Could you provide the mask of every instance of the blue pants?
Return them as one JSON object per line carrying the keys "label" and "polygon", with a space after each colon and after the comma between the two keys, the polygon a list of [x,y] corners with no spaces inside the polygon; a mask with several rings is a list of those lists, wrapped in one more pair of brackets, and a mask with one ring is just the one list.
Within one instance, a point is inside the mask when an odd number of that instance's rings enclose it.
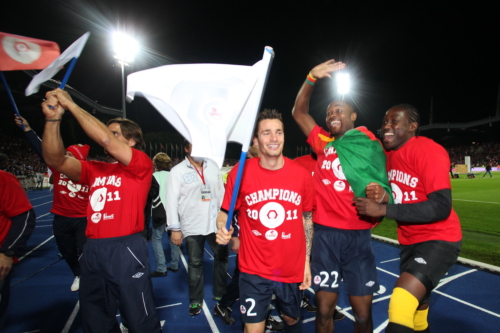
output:
{"label": "blue pants", "polygon": [[[163,235],[165,231],[165,223],[157,228],[153,226],[152,235],[152,245],[154,252],[156,260],[157,266],[156,271],[161,272],[166,272],[167,268],[166,264],[166,260],[162,242]],[[171,241],[170,237],[168,237],[171,251],[171,261],[169,266],[174,270],[178,269],[179,265],[180,247],[176,245]]]}
{"label": "blue pants", "polygon": [[113,332],[121,333],[116,318],[118,303],[122,316],[127,317],[127,326],[131,332],[161,332],[160,322],[157,317],[152,291],[152,285],[150,275],[147,241],[139,233],[133,235],[120,237],[99,239],[88,239],[80,259],[81,274],[80,289],[80,300],[82,319],[84,332],[101,333]]}

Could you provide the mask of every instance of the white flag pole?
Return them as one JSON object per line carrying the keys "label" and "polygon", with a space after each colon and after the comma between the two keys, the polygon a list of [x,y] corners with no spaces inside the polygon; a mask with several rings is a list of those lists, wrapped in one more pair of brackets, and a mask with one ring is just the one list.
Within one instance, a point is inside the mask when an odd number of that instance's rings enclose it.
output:
{"label": "white flag pole", "polygon": [[[229,230],[234,213],[234,209],[238,194],[242,176],[246,160],[248,150],[253,131],[253,125],[249,131],[247,139],[242,144],[242,151],[240,157],[239,165],[230,203],[230,208],[228,214],[228,218],[226,224],[226,229]],[[256,109],[255,116],[257,115],[262,103],[263,93],[265,89],[270,71],[273,59],[275,55],[274,50],[270,47],[265,47],[264,58],[268,60],[268,66],[266,72],[266,74],[260,77],[256,85],[260,85],[260,87],[257,86],[254,88],[257,92],[261,87],[260,92],[260,96],[257,108]],[[255,118],[254,119],[254,127],[255,125]]]}

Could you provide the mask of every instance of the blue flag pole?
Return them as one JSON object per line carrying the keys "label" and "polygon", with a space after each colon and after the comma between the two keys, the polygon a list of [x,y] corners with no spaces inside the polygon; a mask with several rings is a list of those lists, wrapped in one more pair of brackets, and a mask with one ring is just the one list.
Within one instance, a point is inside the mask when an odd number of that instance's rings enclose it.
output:
{"label": "blue flag pole", "polygon": [[243,172],[246,161],[247,152],[243,151],[242,150],[240,157],[240,159],[236,178],[235,183],[232,194],[229,211],[228,214],[228,218],[226,224],[226,228],[229,232],[231,223],[234,213],[234,209],[237,198],[238,192],[239,194],[239,189]]}
{"label": "blue flag pole", "polygon": [[[16,104],[9,87],[6,80],[5,76],[4,76],[2,71],[0,71],[0,76],[4,85],[8,95],[11,103],[17,116],[21,117]],[[21,129],[24,131],[25,128],[21,121]]]}
{"label": "blue flag pole", "polygon": [[64,89],[65,86],[69,78],[76,63],[77,59],[76,57],[72,58],[72,59],[70,64],[59,87],[60,89]]}
{"label": "blue flag pole", "polygon": [[[232,220],[234,213],[234,209],[238,194],[242,176],[247,156],[248,146],[244,144],[242,148],[237,174],[230,204],[230,208],[228,214],[228,218],[226,224],[226,228],[229,232]],[[264,92],[266,87],[272,63],[274,56],[274,50],[270,47],[265,47],[265,53],[271,57],[267,68],[262,87],[262,92]],[[262,103],[263,97],[262,93],[257,109],[260,110]],[[247,141],[250,142],[251,138],[251,134]],[[247,151],[244,151],[245,148]],[[255,120],[254,123],[255,126]]]}

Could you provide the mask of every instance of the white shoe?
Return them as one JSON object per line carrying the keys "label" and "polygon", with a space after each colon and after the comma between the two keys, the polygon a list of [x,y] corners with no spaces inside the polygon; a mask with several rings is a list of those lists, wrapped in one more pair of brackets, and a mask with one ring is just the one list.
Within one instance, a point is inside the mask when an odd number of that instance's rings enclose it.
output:
{"label": "white shoe", "polygon": [[129,331],[127,327],[125,327],[121,322],[120,324],[120,329],[122,333],[129,333]]}
{"label": "white shoe", "polygon": [[74,292],[79,290],[80,280],[80,276],[76,276],[74,280],[72,285],[71,286],[71,291],[73,291]]}

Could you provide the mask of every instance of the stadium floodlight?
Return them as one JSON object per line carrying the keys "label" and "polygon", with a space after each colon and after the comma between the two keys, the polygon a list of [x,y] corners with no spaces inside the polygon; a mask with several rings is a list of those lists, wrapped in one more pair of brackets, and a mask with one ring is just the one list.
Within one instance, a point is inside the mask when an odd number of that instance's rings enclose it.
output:
{"label": "stadium floodlight", "polygon": [[138,52],[139,46],[137,42],[128,35],[118,32],[113,33],[114,58],[116,58],[121,67],[122,77],[122,100],[123,118],[126,118],[126,102],[125,98],[126,94],[125,87],[125,78],[124,67],[129,65],[134,59],[137,52]]}
{"label": "stadium floodlight", "polygon": [[343,95],[349,93],[350,89],[350,77],[348,73],[337,73],[336,75],[336,79],[337,89],[338,93]]}

